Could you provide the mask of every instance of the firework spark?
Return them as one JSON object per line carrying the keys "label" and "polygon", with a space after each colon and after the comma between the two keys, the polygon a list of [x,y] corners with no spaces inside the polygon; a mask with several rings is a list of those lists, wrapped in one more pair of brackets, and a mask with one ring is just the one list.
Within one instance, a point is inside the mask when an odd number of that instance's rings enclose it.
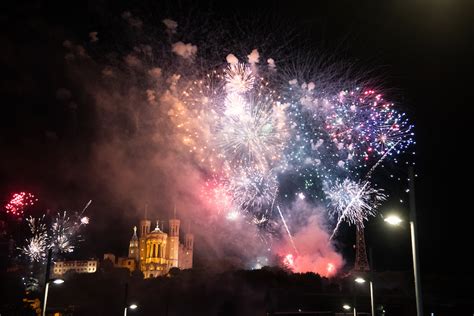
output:
{"label": "firework spark", "polygon": [[77,229],[77,224],[72,222],[65,212],[61,213],[63,214],[58,214],[54,220],[51,229],[51,247],[59,253],[69,253],[74,251],[73,237]]}
{"label": "firework spark", "polygon": [[89,202],[80,213],[75,213],[73,217],[68,216],[67,212],[58,213],[54,216],[50,225],[47,225],[45,216],[38,218],[29,217],[27,221],[30,231],[31,237],[26,239],[26,245],[20,249],[21,253],[27,257],[32,262],[42,262],[46,257],[48,250],[53,249],[53,254],[68,253],[73,252],[77,243],[81,240],[80,232],[81,228],[89,223],[89,217],[83,215],[83,214],[92,201]]}
{"label": "firework spark", "polygon": [[272,172],[264,173],[257,170],[250,169],[246,169],[235,175],[229,179],[229,183],[226,187],[228,194],[232,196],[233,205],[235,205],[242,209],[248,210],[255,209],[269,209],[270,205],[274,199],[276,190],[278,183],[276,177]]}
{"label": "firework spark", "polygon": [[244,98],[239,95],[231,95],[227,98],[226,107],[217,126],[217,134],[216,143],[221,152],[221,156],[230,166],[237,167],[243,167],[254,166],[262,170],[266,170],[273,165],[280,163],[283,157],[282,153],[285,147],[286,133],[285,111],[286,105],[276,102],[272,92],[266,93],[260,91]]}
{"label": "firework spark", "polygon": [[375,215],[377,206],[387,198],[382,189],[376,189],[371,187],[368,181],[362,182],[364,183],[353,181],[345,178],[342,182],[338,182],[334,185],[324,190],[330,202],[330,207],[329,214],[337,219],[338,223],[332,235],[336,233],[339,226],[342,221],[363,227],[364,220],[368,220],[369,217]]}
{"label": "firework spark", "polygon": [[6,213],[14,216],[20,218],[24,215],[24,209],[35,204],[38,200],[32,193],[24,192],[20,192],[13,194],[10,200],[5,206]]}
{"label": "firework spark", "polygon": [[225,75],[224,76],[226,83],[226,90],[230,93],[237,93],[241,94],[251,90],[256,80],[255,76],[249,66],[242,63],[236,63],[234,64],[230,64],[224,71]]}
{"label": "firework spark", "polygon": [[32,237],[26,239],[26,246],[20,248],[21,252],[29,258],[33,262],[41,262],[45,259],[47,251],[49,248],[49,238],[46,225],[44,222],[44,215],[43,217],[36,219],[32,217],[28,217],[27,221]]}
{"label": "firework spark", "polygon": [[381,94],[377,94],[374,90],[365,90],[360,89],[353,91],[342,91],[337,98],[333,100],[333,105],[332,110],[325,120],[326,124],[325,128],[334,142],[338,144],[339,148],[349,151],[365,160],[369,159],[373,156],[381,156],[390,148],[396,146],[399,153],[413,143],[413,126],[407,121],[405,113],[398,113],[394,108],[394,104],[385,101]]}
{"label": "firework spark", "polygon": [[278,205],[277,208],[277,209],[282,220],[282,222],[288,235],[290,241],[292,246],[296,253],[298,253],[298,251],[295,244],[293,237],[289,229],[287,224],[286,223],[285,219]]}

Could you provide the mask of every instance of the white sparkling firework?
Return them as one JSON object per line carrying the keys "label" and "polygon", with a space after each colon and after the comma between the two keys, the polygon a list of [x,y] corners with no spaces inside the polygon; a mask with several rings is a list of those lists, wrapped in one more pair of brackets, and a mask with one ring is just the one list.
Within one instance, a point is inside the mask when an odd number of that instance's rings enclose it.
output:
{"label": "white sparkling firework", "polygon": [[334,185],[329,187],[324,190],[330,204],[329,214],[338,219],[338,222],[345,221],[349,223],[363,227],[364,220],[368,220],[369,217],[375,215],[377,206],[388,197],[384,194],[382,189],[376,189],[371,187],[367,181],[363,182],[364,183],[353,181],[345,178],[342,182],[338,182]]}
{"label": "white sparkling firework", "polygon": [[253,95],[245,99],[235,96],[229,100],[226,111],[227,115],[223,115],[219,124],[217,132],[217,144],[223,158],[232,166],[248,166],[253,165],[263,170],[267,169],[273,165],[281,162],[282,158],[282,153],[285,147],[286,127],[284,117],[284,106],[276,102],[269,97],[265,97]]}
{"label": "white sparkling firework", "polygon": [[49,248],[49,239],[46,226],[43,222],[44,220],[44,216],[36,219],[30,216],[27,220],[28,224],[32,237],[26,239],[26,246],[19,249],[23,254],[28,257],[31,262],[40,262],[44,260],[46,256],[47,251]]}
{"label": "white sparkling firework", "polygon": [[255,83],[256,79],[251,69],[248,65],[241,63],[234,63],[236,64],[231,64],[226,68],[224,72],[224,76],[226,83],[225,87],[228,93],[236,93],[241,94],[250,91]]}
{"label": "white sparkling firework", "polygon": [[55,252],[60,253],[69,253],[73,252],[77,243],[81,237],[79,234],[81,226],[89,224],[89,218],[85,216],[82,216],[82,214],[90,203],[90,201],[84,209],[81,214],[75,214],[73,218],[69,217],[66,212],[58,213],[53,222],[51,226],[51,246]]}
{"label": "white sparkling firework", "polygon": [[78,229],[78,223],[74,223],[67,215],[65,211],[61,214],[57,214],[56,218],[55,218],[51,228],[51,238],[52,248],[59,253],[69,253],[74,251],[74,238]]}
{"label": "white sparkling firework", "polygon": [[76,243],[81,240],[80,229],[89,223],[89,217],[83,215],[83,214],[92,201],[89,201],[80,213],[75,213],[73,218],[69,217],[66,212],[56,214],[50,226],[45,224],[45,216],[38,218],[28,217],[27,222],[32,236],[26,239],[26,244],[23,248],[19,248],[21,252],[32,262],[43,262],[49,249],[53,249],[53,254],[64,253],[70,253],[74,251]]}
{"label": "white sparkling firework", "polygon": [[274,200],[278,184],[276,176],[271,172],[266,173],[250,169],[245,169],[231,177],[226,188],[232,198],[233,205],[237,206],[241,209],[249,210],[250,209],[256,209],[260,210],[265,207],[269,209],[272,202]]}

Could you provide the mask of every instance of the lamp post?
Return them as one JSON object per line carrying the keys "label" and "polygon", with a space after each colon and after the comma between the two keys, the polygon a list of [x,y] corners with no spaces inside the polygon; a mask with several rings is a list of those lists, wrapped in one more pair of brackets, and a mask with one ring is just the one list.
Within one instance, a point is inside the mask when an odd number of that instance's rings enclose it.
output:
{"label": "lamp post", "polygon": [[375,309],[374,302],[374,298],[373,283],[371,279],[369,285],[370,286],[370,290],[371,304],[371,316],[375,316]]}
{"label": "lamp post", "polygon": [[[342,307],[343,309],[347,311],[351,310],[351,306],[347,304],[344,304]],[[354,309],[354,316],[355,314],[355,307]]]}
{"label": "lamp post", "polygon": [[52,251],[51,247],[48,251],[48,252],[45,277],[44,290],[43,305],[42,312],[42,316],[46,316],[47,302],[50,282],[51,283],[58,285],[64,283],[64,280],[59,278],[51,279],[50,276],[50,272],[52,257]]}
{"label": "lamp post", "polygon": [[[423,310],[421,290],[420,273],[419,267],[418,248],[417,234],[416,215],[415,195],[414,180],[414,171],[411,166],[409,169],[409,189],[410,211],[410,227],[411,243],[412,253],[413,267],[415,286],[415,293],[417,312],[417,316],[423,316]],[[398,226],[402,221],[400,217],[396,215],[389,215],[383,220],[387,223],[394,226]]]}
{"label": "lamp post", "polygon": [[373,256],[372,247],[369,247],[369,256],[370,276],[370,282],[369,287],[370,285],[371,306],[371,316],[375,316],[375,307],[373,282],[374,278],[374,267]]}
{"label": "lamp post", "polygon": [[64,281],[65,280],[57,278],[59,279],[51,279],[47,281],[45,287],[45,291],[43,305],[42,316],[44,316],[46,315],[47,301],[48,296],[49,288],[50,283],[56,284],[58,285],[64,283]]}
{"label": "lamp post", "polygon": [[134,310],[138,308],[138,305],[133,303],[133,304],[128,305],[128,283],[125,283],[125,288],[124,305],[124,316],[127,316],[128,309]]}
{"label": "lamp post", "polygon": [[125,288],[124,305],[124,316],[127,316],[128,302],[127,304],[128,296],[128,283],[125,283]]}
{"label": "lamp post", "polygon": [[[371,302],[371,315],[374,316],[375,316],[374,309],[374,300],[373,287],[373,283],[371,279],[369,281],[370,294]],[[367,281],[365,279],[361,277],[356,277],[354,281],[359,284],[363,284]]]}

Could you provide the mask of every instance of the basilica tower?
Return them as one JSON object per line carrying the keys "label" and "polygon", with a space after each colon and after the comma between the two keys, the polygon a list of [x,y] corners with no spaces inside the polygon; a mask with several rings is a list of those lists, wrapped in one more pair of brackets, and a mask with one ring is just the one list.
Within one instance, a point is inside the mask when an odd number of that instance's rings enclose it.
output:
{"label": "basilica tower", "polygon": [[174,218],[169,220],[169,226],[168,249],[168,254],[170,262],[170,268],[173,267],[178,267],[179,245],[179,236],[180,220]]}
{"label": "basilica tower", "polygon": [[135,225],[133,231],[134,231],[133,235],[130,241],[129,248],[129,253],[128,257],[131,258],[135,259],[135,260],[138,264],[139,258],[139,241],[137,235],[137,228]]}
{"label": "basilica tower", "polygon": [[141,268],[142,266],[145,262],[146,252],[146,238],[149,233],[150,233],[151,221],[146,219],[140,221],[140,227],[139,248],[139,260]]}
{"label": "basilica tower", "polygon": [[186,257],[187,268],[192,268],[193,264],[193,251],[194,239],[194,235],[188,232],[185,236],[185,241]]}
{"label": "basilica tower", "polygon": [[190,233],[190,228],[188,228],[188,232],[185,235],[185,243],[180,245],[179,254],[179,268],[182,269],[191,269],[193,266],[193,255],[194,239],[194,235]]}
{"label": "basilica tower", "polygon": [[143,272],[145,278],[154,277],[165,274],[169,269],[167,252],[167,247],[168,235],[162,231],[159,227],[159,223],[157,220],[157,224],[155,229],[147,235],[146,242],[145,259],[141,266],[142,267],[141,271]]}

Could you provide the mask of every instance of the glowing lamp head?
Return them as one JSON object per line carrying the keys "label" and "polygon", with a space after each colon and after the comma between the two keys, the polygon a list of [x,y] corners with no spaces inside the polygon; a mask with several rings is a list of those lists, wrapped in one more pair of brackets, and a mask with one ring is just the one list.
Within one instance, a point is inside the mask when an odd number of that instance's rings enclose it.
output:
{"label": "glowing lamp head", "polygon": [[345,304],[342,306],[344,310],[350,310],[351,308],[351,306],[347,304]]}
{"label": "glowing lamp head", "polygon": [[52,282],[55,284],[59,285],[60,284],[64,283],[65,281],[62,279],[54,279]]}
{"label": "glowing lamp head", "polygon": [[396,226],[398,226],[402,221],[402,220],[399,216],[395,215],[389,215],[383,220],[386,222],[391,225]]}
{"label": "glowing lamp head", "polygon": [[354,281],[357,283],[362,284],[366,282],[366,281],[365,279],[361,277],[357,277]]}
{"label": "glowing lamp head", "polygon": [[139,307],[135,304],[132,304],[128,307],[132,310],[134,310],[138,308]]}

